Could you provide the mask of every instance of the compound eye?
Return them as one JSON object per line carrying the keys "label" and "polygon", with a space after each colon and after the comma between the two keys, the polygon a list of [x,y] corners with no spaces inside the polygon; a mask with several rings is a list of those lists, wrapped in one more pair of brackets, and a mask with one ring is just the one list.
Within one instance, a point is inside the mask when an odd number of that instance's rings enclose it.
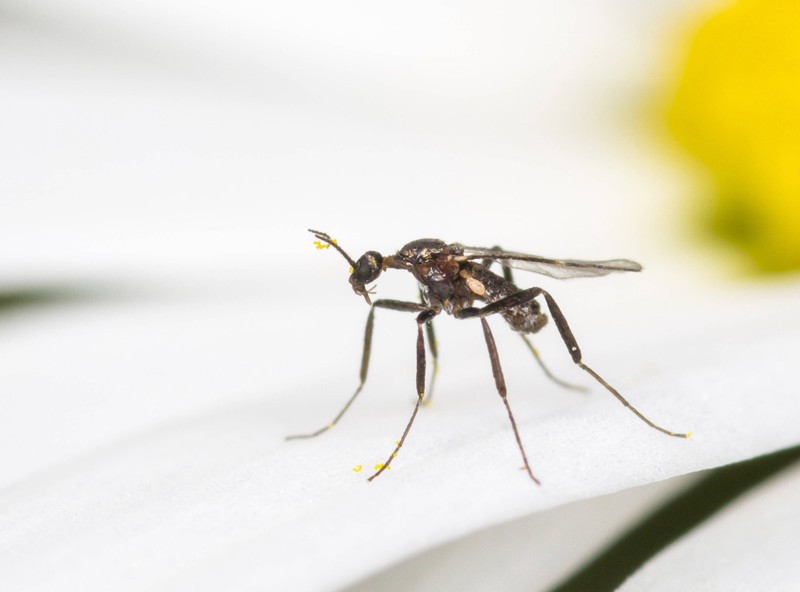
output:
{"label": "compound eye", "polygon": [[359,258],[351,276],[351,283],[356,282],[360,284],[365,284],[374,281],[381,274],[383,259],[381,254],[375,251],[369,251]]}

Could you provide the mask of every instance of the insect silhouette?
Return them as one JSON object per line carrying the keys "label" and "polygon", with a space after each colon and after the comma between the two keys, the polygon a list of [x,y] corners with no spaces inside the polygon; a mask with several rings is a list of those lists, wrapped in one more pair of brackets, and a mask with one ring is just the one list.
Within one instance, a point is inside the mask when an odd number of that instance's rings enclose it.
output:
{"label": "insect silhouette", "polygon": [[[426,353],[423,326],[425,326],[434,365],[429,396],[437,373],[438,354],[432,323],[433,318],[444,312],[458,319],[480,318],[496,387],[506,409],[526,471],[535,484],[541,484],[531,470],[507,396],[507,391],[497,349],[486,317],[498,314],[521,336],[548,377],[563,386],[580,389],[553,376],[546,367],[527,335],[539,332],[549,321],[537,298],[542,297],[574,363],[590,375],[647,425],[669,436],[687,439],[692,434],[672,432],[654,423],[634,407],[612,386],[582,360],[582,353],[564,315],[551,295],[538,286],[520,290],[513,281],[511,268],[534,272],[559,279],[602,276],[614,272],[639,272],[643,267],[634,261],[623,259],[588,261],[548,258],[494,248],[469,247],[436,239],[420,239],[408,243],[393,255],[384,256],[375,251],[368,251],[355,261],[325,232],[309,230],[315,237],[318,248],[335,248],[351,266],[350,284],[357,295],[364,297],[370,308],[365,329],[359,385],[344,406],[329,424],[312,433],[286,437],[292,439],[315,437],[333,427],[344,415],[364,387],[369,365],[375,309],[380,308],[416,314],[417,331],[416,350],[416,380],[417,400],[411,416],[397,445],[385,463],[376,466],[377,471],[368,478],[370,482],[388,468],[405,441],[425,397]],[[421,303],[380,298],[371,302],[368,285],[390,268],[409,271],[419,283]],[[500,263],[503,276],[490,271],[491,263]],[[473,306],[477,301],[485,303],[482,307]]]}

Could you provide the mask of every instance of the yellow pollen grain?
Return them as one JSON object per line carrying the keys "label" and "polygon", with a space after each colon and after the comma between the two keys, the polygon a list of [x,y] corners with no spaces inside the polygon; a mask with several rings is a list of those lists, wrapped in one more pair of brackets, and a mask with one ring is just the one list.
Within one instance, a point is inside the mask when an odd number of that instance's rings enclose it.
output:
{"label": "yellow pollen grain", "polygon": [[[331,245],[329,243],[320,241],[316,239],[313,243],[317,249],[321,250],[322,249],[326,249],[330,248]],[[331,240],[334,244],[338,244],[336,239]]]}
{"label": "yellow pollen grain", "polygon": [[363,470],[363,465],[359,464],[360,465],[354,466],[352,470],[357,473],[361,472],[362,468]]}

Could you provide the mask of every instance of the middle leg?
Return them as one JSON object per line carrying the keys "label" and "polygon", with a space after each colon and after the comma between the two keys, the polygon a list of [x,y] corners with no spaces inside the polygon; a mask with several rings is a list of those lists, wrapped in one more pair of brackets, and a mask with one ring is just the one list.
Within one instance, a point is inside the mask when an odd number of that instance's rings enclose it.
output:
{"label": "middle leg", "polygon": [[[559,378],[552,373],[544,362],[538,350],[527,335],[520,333],[520,336],[533,356],[535,360],[545,375],[553,382],[565,388],[581,392],[588,392],[588,388],[582,385],[577,385],[563,380]],[[511,284],[515,286],[512,268],[506,264],[498,262],[501,266],[504,279]],[[482,263],[488,270],[494,261],[490,259],[484,259]],[[496,245],[491,250],[501,251],[503,250],[500,246]]]}
{"label": "middle leg", "polygon": [[534,476],[529,465],[527,458],[514,417],[507,399],[507,390],[495,342],[488,323],[484,317],[481,317],[481,321],[485,339],[489,353],[493,375],[498,393],[501,397],[507,411],[518,446],[521,453],[525,468],[530,477],[538,486],[542,483]]}

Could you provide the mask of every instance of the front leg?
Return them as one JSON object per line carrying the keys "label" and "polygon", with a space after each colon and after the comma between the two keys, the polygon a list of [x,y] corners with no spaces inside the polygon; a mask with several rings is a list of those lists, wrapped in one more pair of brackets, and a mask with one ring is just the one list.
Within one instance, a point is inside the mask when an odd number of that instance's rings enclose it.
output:
{"label": "front leg", "polygon": [[317,436],[333,427],[343,416],[363,389],[367,376],[370,361],[375,309],[380,308],[404,312],[417,312],[430,310],[426,306],[412,302],[385,299],[381,299],[374,302],[371,306],[366,325],[363,344],[362,359],[359,376],[359,385],[348,401],[331,422],[312,433],[287,436],[286,440],[311,438]]}
{"label": "front leg", "polygon": [[[430,386],[426,393],[426,396],[423,404],[427,406],[431,403],[437,376],[439,371],[438,360],[438,345],[435,334],[433,324],[433,317],[425,323],[425,327],[427,336],[427,342],[432,358],[433,365]],[[421,289],[419,293],[421,303],[425,304],[424,296]]]}
{"label": "front leg", "polygon": [[401,437],[392,453],[385,463],[376,466],[377,471],[367,479],[371,481],[381,474],[390,464],[397,455],[407,436],[415,419],[425,395],[424,391],[426,363],[424,337],[422,328],[423,324],[428,322],[440,312],[435,309],[428,309],[422,311],[417,317],[416,366],[416,386],[418,397],[412,414]]}

